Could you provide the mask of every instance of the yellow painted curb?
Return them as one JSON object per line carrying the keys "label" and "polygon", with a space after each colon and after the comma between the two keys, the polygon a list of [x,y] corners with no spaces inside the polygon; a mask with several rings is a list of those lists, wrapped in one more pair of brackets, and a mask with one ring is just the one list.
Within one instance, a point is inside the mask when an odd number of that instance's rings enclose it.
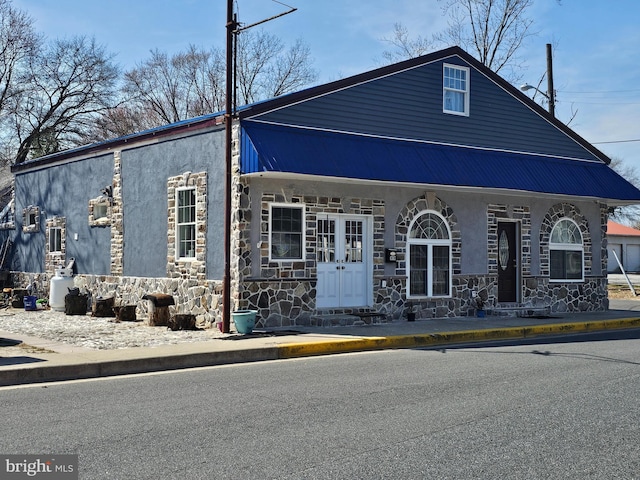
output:
{"label": "yellow painted curb", "polygon": [[374,350],[421,347],[489,340],[524,338],[542,335],[609,330],[627,328],[640,327],[640,318],[621,319],[554,324],[536,325],[521,327],[499,328],[466,331],[405,335],[382,337],[365,337],[325,340],[316,342],[284,344],[277,346],[278,358],[282,359],[340,353]]}

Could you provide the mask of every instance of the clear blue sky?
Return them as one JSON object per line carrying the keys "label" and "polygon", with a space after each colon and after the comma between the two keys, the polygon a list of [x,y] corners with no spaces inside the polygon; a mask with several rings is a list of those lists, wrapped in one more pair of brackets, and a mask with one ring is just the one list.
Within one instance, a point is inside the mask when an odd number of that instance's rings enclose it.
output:
{"label": "clear blue sky", "polygon": [[[536,0],[529,13],[539,34],[525,44],[520,54],[527,67],[523,81],[535,84],[546,69],[545,43],[554,43],[554,82],[557,93],[557,117],[565,122],[569,120],[572,109],[578,112],[570,127],[610,156],[619,158],[640,171],[640,3],[636,0],[561,0]],[[225,47],[226,0],[13,0],[14,6],[26,11],[35,19],[36,29],[50,38],[84,35],[93,36],[111,52],[116,53],[116,61],[126,69],[147,58],[150,50],[157,48],[170,54],[183,50],[189,45]],[[376,68],[382,52],[388,47],[380,39],[391,37],[394,23],[402,23],[414,35],[429,37],[446,25],[439,0],[284,0],[286,4],[298,8],[296,12],[267,23],[263,27],[289,43],[300,37],[309,46],[322,83]],[[240,21],[249,24],[288,10],[283,6],[270,0],[235,0]]]}

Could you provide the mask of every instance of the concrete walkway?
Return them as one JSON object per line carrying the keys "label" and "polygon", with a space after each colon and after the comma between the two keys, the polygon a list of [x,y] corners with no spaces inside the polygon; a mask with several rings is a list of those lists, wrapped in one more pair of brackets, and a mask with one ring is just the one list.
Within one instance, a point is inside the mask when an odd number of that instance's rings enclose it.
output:
{"label": "concrete walkway", "polygon": [[[258,330],[249,335],[228,334],[209,341],[152,347],[141,347],[112,350],[98,350],[66,345],[48,340],[0,331],[0,386],[89,378],[197,367],[371,350],[449,345],[484,340],[527,338],[537,336],[640,327],[640,300],[611,300],[611,309],[605,312],[570,314],[557,314],[542,318],[526,318],[502,316],[488,316],[482,319],[468,317],[420,320],[413,322],[402,320],[389,323],[346,327],[293,327],[289,329]],[[26,348],[12,349],[9,355],[4,355],[3,346],[21,342]]]}

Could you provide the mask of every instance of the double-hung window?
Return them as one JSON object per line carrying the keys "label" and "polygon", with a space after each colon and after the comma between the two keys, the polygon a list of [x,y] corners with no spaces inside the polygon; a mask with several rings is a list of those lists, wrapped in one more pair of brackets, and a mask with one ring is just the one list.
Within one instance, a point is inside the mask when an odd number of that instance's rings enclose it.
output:
{"label": "double-hung window", "polygon": [[196,192],[195,188],[177,189],[177,200],[176,207],[177,211],[176,234],[177,249],[179,258],[195,258],[196,240]]}
{"label": "double-hung window", "polygon": [[278,205],[270,205],[270,245],[271,259],[276,261],[285,260],[299,260],[303,259],[304,231],[304,206]]}
{"label": "double-hung window", "polygon": [[409,297],[425,296],[429,297],[450,296],[451,288],[451,235],[445,219],[435,212],[424,212],[413,221],[410,227],[407,243],[408,254],[408,289]]}
{"label": "double-hung window", "polygon": [[48,229],[49,237],[49,253],[58,253],[62,252],[62,228],[58,227],[52,227]]}
{"label": "double-hung window", "polygon": [[554,227],[551,233],[549,246],[550,260],[550,279],[553,281],[583,281],[583,254],[584,252],[582,236],[578,225],[573,221],[569,219],[561,219]]}
{"label": "double-hung window", "polygon": [[443,112],[451,114],[469,116],[469,68],[445,64],[443,66]]}

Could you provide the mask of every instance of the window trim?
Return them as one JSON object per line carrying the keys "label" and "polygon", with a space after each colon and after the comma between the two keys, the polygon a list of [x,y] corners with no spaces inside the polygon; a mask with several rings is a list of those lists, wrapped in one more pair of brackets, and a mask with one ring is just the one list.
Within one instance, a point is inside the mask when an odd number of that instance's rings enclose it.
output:
{"label": "window trim", "polygon": [[[549,236],[549,281],[555,283],[580,283],[584,282],[585,268],[584,256],[585,252],[584,243],[584,237],[579,224],[571,218],[567,217],[562,217],[556,221],[551,230]],[[565,252],[569,251],[581,253],[581,274],[580,278],[571,279],[569,278],[556,278],[552,277],[552,273],[553,269],[551,255],[551,251],[558,251]],[[576,229],[580,236],[581,243],[556,243],[552,241],[554,231],[559,224],[564,221],[568,221],[575,225]]]}
{"label": "window trim", "polygon": [[[175,188],[175,247],[176,257],[178,261],[194,261],[197,257],[196,251],[197,247],[197,209],[198,197],[197,188],[194,186],[184,186]],[[180,217],[179,213],[180,205],[180,191],[193,191],[194,197],[193,205],[189,206],[193,208],[193,222],[184,222],[182,223],[179,221]],[[193,225],[193,239],[191,240],[193,243],[193,256],[181,256],[180,253],[181,249],[180,248],[181,239],[180,232],[180,227],[186,225]]]}
{"label": "window trim", "polygon": [[[442,97],[443,113],[469,117],[470,81],[470,68],[457,65],[444,63],[442,71],[442,87],[443,85]],[[445,69],[448,68],[465,72],[465,90],[457,89],[445,86]],[[446,91],[461,93],[464,95],[464,106],[462,112],[448,109],[446,107]]]}
{"label": "window trim", "polygon": [[[103,196],[102,196],[89,200],[89,220],[88,222],[90,227],[105,227],[111,225],[112,203],[110,199]],[[105,216],[97,216],[98,210],[104,208],[105,210]]]}
{"label": "window trim", "polygon": [[[450,226],[446,218],[438,212],[434,210],[422,210],[415,215],[411,221],[407,230],[406,253],[406,299],[439,299],[452,298],[453,294],[453,240]],[[427,245],[428,249],[427,266],[428,277],[430,281],[427,284],[427,294],[411,294],[411,245]],[[433,295],[433,246],[444,246],[448,247],[448,270],[449,274],[448,283],[448,294],[444,295]],[[441,219],[446,228],[448,239],[435,239],[411,238],[411,232],[415,224],[420,218],[427,214],[431,214],[435,215]]]}
{"label": "window trim", "polygon": [[[62,254],[63,252],[62,243],[63,245],[62,238],[62,226],[52,226],[47,229],[48,239],[49,254]],[[59,249],[52,249],[52,242],[56,243],[55,240],[59,235]]]}
{"label": "window trim", "polygon": [[[269,260],[271,262],[293,262],[304,261],[305,257],[306,233],[306,208],[305,204],[299,203],[278,203],[274,202],[269,204],[268,229],[268,238],[269,246],[268,244]],[[282,208],[297,209],[301,211],[301,227],[300,236],[301,240],[300,249],[300,256],[295,258],[274,258],[272,254],[273,237],[273,207],[278,208]]]}
{"label": "window trim", "polygon": [[[40,208],[37,206],[30,206],[23,209],[23,222],[22,229],[24,233],[35,233],[40,231]],[[33,222],[31,221],[33,218]]]}

